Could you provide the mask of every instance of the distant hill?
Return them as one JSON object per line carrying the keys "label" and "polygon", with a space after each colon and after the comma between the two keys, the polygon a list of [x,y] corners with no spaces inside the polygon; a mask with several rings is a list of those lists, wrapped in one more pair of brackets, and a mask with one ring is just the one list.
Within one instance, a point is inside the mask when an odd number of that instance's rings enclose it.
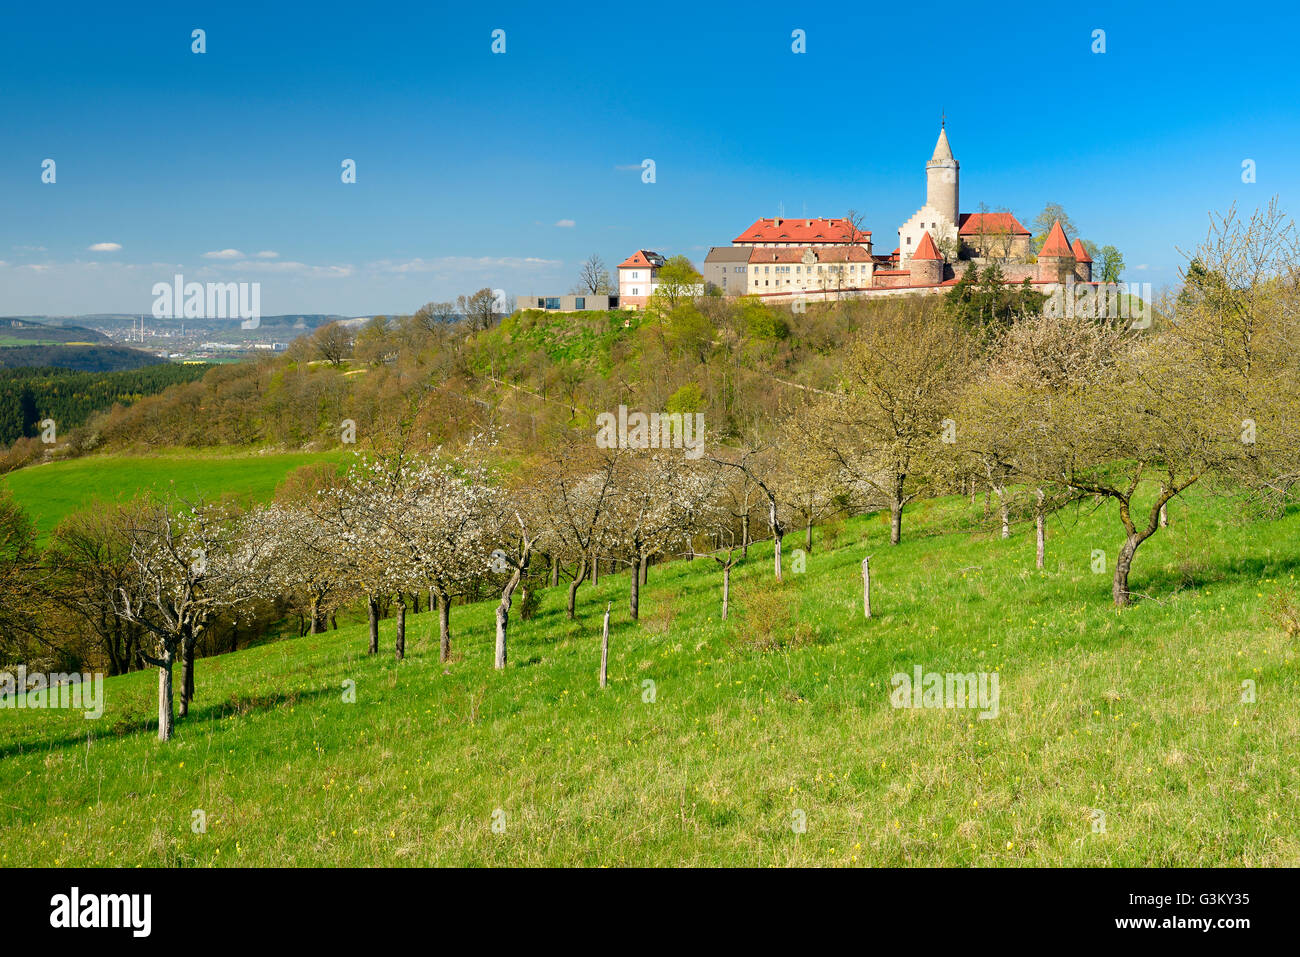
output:
{"label": "distant hill", "polygon": [[0,348],[21,345],[43,345],[65,343],[109,344],[111,340],[107,335],[93,329],[77,325],[52,325],[23,318],[0,318]]}
{"label": "distant hill", "polygon": [[53,367],[86,372],[111,372],[131,370],[159,364],[166,361],[150,353],[123,346],[92,344],[81,345],[73,344],[6,345],[0,335],[0,368]]}
{"label": "distant hill", "polygon": [[51,367],[86,372],[112,372],[130,370],[158,364],[163,361],[153,354],[132,348],[115,345],[110,337],[97,330],[74,324],[49,324],[25,317],[0,317],[0,369]]}

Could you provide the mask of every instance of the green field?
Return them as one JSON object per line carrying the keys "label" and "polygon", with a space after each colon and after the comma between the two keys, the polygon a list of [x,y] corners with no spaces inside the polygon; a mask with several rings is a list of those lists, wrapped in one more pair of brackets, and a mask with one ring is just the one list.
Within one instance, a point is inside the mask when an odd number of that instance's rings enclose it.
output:
{"label": "green field", "polygon": [[[1110,604],[1110,576],[1091,573],[1090,552],[1101,547],[1113,560],[1119,537],[1110,505],[1053,516],[1046,573],[1034,571],[1032,529],[1004,541],[974,525],[981,508],[953,498],[909,511],[903,545],[890,549],[879,516],[848,522],[835,549],[817,548],[782,588],[771,583],[770,547],[756,547],[734,578],[732,620],[719,621],[719,576],[711,560],[652,567],[640,624],[627,620],[625,574],[580,592],[580,621],[564,621],[562,588],[546,592],[537,619],[511,624],[510,664],[501,674],[491,668],[491,603],[454,608],[455,659],[440,665],[431,615],[411,618],[407,662],[392,660],[392,621],[384,622],[382,656],[368,658],[363,626],[198,661],[196,706],[169,745],[155,741],[155,672],[108,680],[106,714],[97,722],[59,711],[0,711],[0,865],[120,866],[517,864],[795,865],[1300,865],[1300,691],[1295,642],[1270,620],[1273,596],[1293,590],[1300,557],[1300,515],[1250,524],[1225,499],[1195,495],[1138,554],[1132,586],[1149,598],[1118,615]],[[1000,715],[983,721],[972,711],[890,707],[890,676],[917,666],[940,672],[998,672]],[[609,688],[596,687],[600,618],[606,599],[614,601]],[[875,619],[862,619],[859,561],[872,554]],[[206,812],[206,834],[191,829],[195,809]],[[1242,702],[1247,678],[1257,683],[1257,701]],[[344,682],[355,681],[356,703],[344,702]]]}
{"label": "green field", "polygon": [[96,456],[25,468],[0,477],[34,521],[42,539],[67,515],[97,499],[108,501],[126,500],[145,490],[172,491],[178,496],[211,500],[232,493],[258,500],[267,498],[290,470],[319,460],[346,461],[348,454],[335,451],[322,453],[208,454],[187,451],[146,456]]}

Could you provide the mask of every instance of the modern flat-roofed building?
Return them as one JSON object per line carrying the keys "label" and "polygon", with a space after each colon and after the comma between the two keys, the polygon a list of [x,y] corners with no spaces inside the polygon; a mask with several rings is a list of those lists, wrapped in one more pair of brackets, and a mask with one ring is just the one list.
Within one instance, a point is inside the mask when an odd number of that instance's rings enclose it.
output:
{"label": "modern flat-roofed building", "polygon": [[616,295],[595,294],[585,293],[555,296],[521,295],[516,296],[516,308],[520,310],[532,309],[565,312],[588,311],[605,311],[619,308],[620,297]]}

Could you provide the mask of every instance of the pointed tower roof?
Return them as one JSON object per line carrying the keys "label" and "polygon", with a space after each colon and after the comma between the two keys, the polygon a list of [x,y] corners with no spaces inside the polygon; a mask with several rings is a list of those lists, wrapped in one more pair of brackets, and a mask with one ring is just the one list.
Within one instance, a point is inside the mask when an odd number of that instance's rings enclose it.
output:
{"label": "pointed tower roof", "polygon": [[926,231],[919,242],[915,251],[912,255],[911,259],[930,260],[939,260],[941,257],[928,231]]}
{"label": "pointed tower roof", "polygon": [[1073,252],[1059,220],[1055,220],[1045,242],[1039,253],[1039,257],[1054,257],[1073,258]]}
{"label": "pointed tower roof", "polygon": [[946,133],[946,129],[941,127],[941,131],[938,138],[934,152],[931,158],[931,162],[942,161],[950,161],[954,159]]}
{"label": "pointed tower roof", "polygon": [[1092,258],[1088,254],[1083,244],[1081,239],[1076,237],[1072,246],[1072,251],[1077,262],[1084,263],[1089,263],[1093,262]]}

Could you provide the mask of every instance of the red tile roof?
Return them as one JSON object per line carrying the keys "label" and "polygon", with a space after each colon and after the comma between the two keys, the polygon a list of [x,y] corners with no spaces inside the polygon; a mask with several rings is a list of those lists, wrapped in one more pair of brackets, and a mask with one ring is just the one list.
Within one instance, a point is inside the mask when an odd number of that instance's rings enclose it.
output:
{"label": "red tile roof", "polygon": [[755,247],[750,254],[749,263],[800,263],[810,248],[814,258],[818,263],[844,262],[873,262],[873,257],[862,246],[831,246],[829,247],[773,247],[769,248]]}
{"label": "red tile roof", "polygon": [[932,260],[939,260],[941,257],[928,231],[925,231],[915,251],[912,255],[911,259]]}
{"label": "red tile roof", "polygon": [[1053,223],[1046,241],[1039,253],[1039,258],[1045,257],[1052,257],[1073,258],[1073,252],[1059,220]]}
{"label": "red tile roof", "polygon": [[1071,248],[1077,262],[1084,263],[1089,263],[1093,262],[1092,258],[1088,254],[1083,244],[1081,238],[1076,238]]}
{"label": "red tile roof", "polygon": [[658,267],[663,265],[665,258],[654,252],[646,250],[639,250],[623,262],[616,268],[645,267]]}
{"label": "red tile roof", "polygon": [[960,215],[959,235],[985,235],[994,234],[1029,235],[1029,231],[1010,213],[968,213]]}
{"label": "red tile roof", "polygon": [[838,243],[852,241],[862,243],[869,242],[870,231],[858,230],[855,238],[850,222],[843,218],[816,219],[798,218],[760,218],[732,242],[739,243],[778,242],[805,243]]}

